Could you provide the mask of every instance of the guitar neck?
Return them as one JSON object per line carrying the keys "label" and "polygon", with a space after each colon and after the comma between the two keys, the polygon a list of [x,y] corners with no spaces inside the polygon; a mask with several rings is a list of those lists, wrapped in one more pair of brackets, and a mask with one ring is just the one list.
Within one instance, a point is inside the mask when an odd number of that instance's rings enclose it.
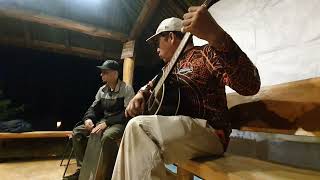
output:
{"label": "guitar neck", "polygon": [[187,44],[187,43],[192,36],[191,33],[187,32],[184,36],[178,47],[170,61],[168,63],[166,67],[164,68],[162,76],[159,80],[157,84],[154,89],[155,93],[157,94],[160,89],[170,73],[172,72],[173,68],[176,64],[180,56],[182,51],[184,50]]}

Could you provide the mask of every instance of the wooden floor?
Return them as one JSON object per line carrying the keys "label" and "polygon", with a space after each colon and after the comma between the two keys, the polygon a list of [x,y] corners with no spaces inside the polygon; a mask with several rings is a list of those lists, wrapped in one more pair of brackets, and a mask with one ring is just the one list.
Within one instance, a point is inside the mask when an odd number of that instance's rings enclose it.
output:
{"label": "wooden floor", "polygon": [[[4,162],[0,163],[0,179],[3,180],[61,180],[65,167],[66,166],[60,166],[60,160],[58,159],[54,159],[50,160],[38,160],[18,161],[14,161]],[[68,169],[67,174],[71,174],[75,171],[76,167],[76,165],[75,160],[72,160]]]}
{"label": "wooden floor", "polygon": [[[61,180],[65,167],[66,166],[59,166],[60,164],[60,160],[53,159],[55,160],[38,160],[20,161],[0,162],[0,179],[3,180]],[[76,168],[76,164],[75,160],[71,160],[68,170],[66,174],[67,175],[73,174],[75,172]],[[176,166],[172,165],[165,166],[173,172],[176,173]],[[194,180],[200,180],[199,178],[195,177],[194,176]],[[66,160],[65,162],[62,164],[66,164]]]}

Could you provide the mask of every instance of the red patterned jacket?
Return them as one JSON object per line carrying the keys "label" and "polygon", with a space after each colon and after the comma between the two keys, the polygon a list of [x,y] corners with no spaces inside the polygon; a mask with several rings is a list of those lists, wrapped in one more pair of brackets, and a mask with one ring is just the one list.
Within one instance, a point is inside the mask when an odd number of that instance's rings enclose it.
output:
{"label": "red patterned jacket", "polygon": [[[225,89],[226,84],[238,93],[245,96],[256,94],[260,88],[260,77],[257,69],[244,52],[239,47],[228,34],[226,34],[224,43],[221,49],[219,49],[206,45],[199,47],[194,47],[186,51],[181,55],[173,73],[169,76],[178,76],[180,81],[179,86],[181,89],[181,106],[179,110],[179,114],[199,118],[206,119],[211,126],[217,129],[226,129],[230,128],[230,123],[227,117],[227,112],[228,110]],[[146,99],[161,76],[161,72],[159,75],[142,88],[140,90],[144,95]],[[195,103],[200,105],[201,108],[196,109],[191,105]]]}

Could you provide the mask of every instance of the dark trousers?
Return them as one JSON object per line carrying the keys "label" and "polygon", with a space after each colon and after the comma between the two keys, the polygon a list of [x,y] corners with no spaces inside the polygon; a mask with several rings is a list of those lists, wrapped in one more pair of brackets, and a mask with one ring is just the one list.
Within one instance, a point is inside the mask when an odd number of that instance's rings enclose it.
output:
{"label": "dark trousers", "polygon": [[[123,132],[125,128],[125,125],[121,124],[116,124],[107,128],[103,133],[101,138],[102,150],[102,166],[106,173],[106,180],[111,179],[114,165],[115,163],[118,151],[118,146],[116,140],[119,140],[122,136]],[[82,167],[83,159],[85,152],[88,140],[88,135],[90,139],[90,132],[86,129],[84,125],[81,125],[74,128],[73,133],[73,146],[78,167]]]}

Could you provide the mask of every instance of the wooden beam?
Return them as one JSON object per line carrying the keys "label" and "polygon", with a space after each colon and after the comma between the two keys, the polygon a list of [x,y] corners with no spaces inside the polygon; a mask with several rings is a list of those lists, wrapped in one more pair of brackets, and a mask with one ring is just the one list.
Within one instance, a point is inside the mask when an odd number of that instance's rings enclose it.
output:
{"label": "wooden beam", "polygon": [[105,29],[86,24],[71,20],[58,17],[50,16],[35,12],[12,8],[8,8],[0,7],[0,16],[8,17],[13,18],[19,19],[25,21],[47,25],[52,27],[66,29],[82,33],[87,34],[91,36],[110,39],[117,40],[124,42],[128,39],[127,35],[126,34]]}
{"label": "wooden beam", "polygon": [[136,16],[134,15],[139,13],[137,12],[131,7],[130,6],[126,0],[120,0],[121,4],[122,6],[123,4],[123,7],[129,16],[128,17],[129,19],[133,21],[133,18]]}
{"label": "wooden beam", "polygon": [[111,52],[105,52],[89,49],[78,47],[71,46],[67,47],[66,46],[65,44],[59,44],[55,43],[36,40],[31,41],[29,45],[27,46],[26,46],[24,38],[16,38],[0,37],[0,44],[9,45],[20,47],[36,49],[44,50],[52,52],[66,54],[96,59],[102,60],[106,58],[111,58],[116,59],[120,57],[120,54],[115,53]]}
{"label": "wooden beam", "polygon": [[65,42],[65,47],[68,48],[70,48],[71,43],[70,42],[70,35],[68,30],[64,30],[65,41],[64,44]]}
{"label": "wooden beam", "polygon": [[153,14],[156,9],[158,6],[160,2],[160,0],[146,0],[144,5],[134,25],[134,26],[131,31],[130,34],[129,38],[132,40],[136,39],[141,33],[142,31],[145,27],[148,21]]}
{"label": "wooden beam", "polygon": [[31,35],[31,31],[30,33],[31,29],[30,26],[28,22],[23,22],[24,33],[25,43],[26,47],[28,47],[32,40]]}
{"label": "wooden beam", "polygon": [[33,132],[15,133],[0,133],[0,139],[17,139],[34,138],[55,138],[64,137],[68,137],[72,135],[72,131],[35,131]]}
{"label": "wooden beam", "polygon": [[169,0],[168,3],[169,7],[173,7],[171,9],[175,15],[176,12],[177,16],[178,17],[182,18],[185,13],[187,13],[187,10],[186,10],[179,8],[182,7],[178,5],[179,3],[179,1],[175,1]]}

